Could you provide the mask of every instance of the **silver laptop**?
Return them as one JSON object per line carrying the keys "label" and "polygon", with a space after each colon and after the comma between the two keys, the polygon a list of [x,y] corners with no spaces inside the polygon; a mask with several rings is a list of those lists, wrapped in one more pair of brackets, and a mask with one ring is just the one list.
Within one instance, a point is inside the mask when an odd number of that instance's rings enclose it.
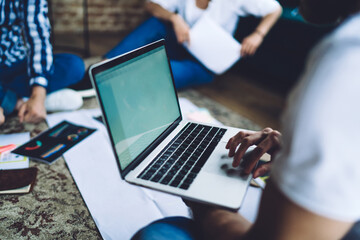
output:
{"label": "silver laptop", "polygon": [[207,125],[183,120],[168,58],[163,40],[158,41],[112,59],[93,65],[89,71],[93,85],[96,90],[98,100],[102,110],[103,118],[109,134],[112,146],[120,172],[122,178],[130,183],[173,194],[195,201],[217,205],[232,209],[236,209],[240,207],[250,182],[252,175],[243,175],[241,169],[235,169],[231,167],[232,159],[227,157],[228,152],[225,148],[227,140],[237,133],[239,129],[228,127]]}

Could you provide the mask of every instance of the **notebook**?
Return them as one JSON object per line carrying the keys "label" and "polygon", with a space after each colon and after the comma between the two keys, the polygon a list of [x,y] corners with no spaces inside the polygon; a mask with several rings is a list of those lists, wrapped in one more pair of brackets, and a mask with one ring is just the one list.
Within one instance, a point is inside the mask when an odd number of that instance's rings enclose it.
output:
{"label": "notebook", "polygon": [[97,93],[97,98],[102,111],[103,119],[106,126],[121,177],[130,183],[180,196],[186,199],[220,206],[236,210],[240,207],[250,182],[252,175],[244,175],[240,168],[235,169],[231,167],[232,159],[228,158],[225,146],[229,138],[235,135],[240,129],[229,127],[207,125],[183,120],[181,113],[170,65],[163,39],[127,53],[94,65],[89,70],[90,78]]}

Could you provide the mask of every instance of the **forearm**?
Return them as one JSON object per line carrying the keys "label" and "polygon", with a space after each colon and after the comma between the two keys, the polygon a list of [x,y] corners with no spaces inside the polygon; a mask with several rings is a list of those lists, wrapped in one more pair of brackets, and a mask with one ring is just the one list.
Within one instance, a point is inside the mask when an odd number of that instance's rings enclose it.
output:
{"label": "forearm", "polygon": [[309,211],[289,200],[277,187],[274,182],[270,180],[267,184],[266,188],[262,196],[257,218],[251,229],[247,234],[247,239],[266,239],[270,240],[307,239],[319,239],[330,240],[341,239],[353,224],[350,222],[344,222],[337,220],[324,217]]}
{"label": "forearm", "polygon": [[160,5],[152,2],[147,2],[147,7],[148,11],[158,18],[171,23],[177,39],[178,43],[181,44],[185,42],[189,42],[190,39],[189,34],[189,27],[188,25],[182,17],[178,14],[176,14],[164,8]]}
{"label": "forearm", "polygon": [[149,12],[154,16],[160,19],[167,21],[172,22],[172,19],[176,14],[167,10],[158,4],[151,2],[147,2],[146,4],[146,8],[148,12]]}
{"label": "forearm", "polygon": [[37,99],[40,101],[45,101],[46,95],[46,89],[44,87],[36,85],[36,86],[33,87],[32,90],[30,98]]}
{"label": "forearm", "polygon": [[262,36],[263,37],[265,37],[277,21],[281,15],[282,13],[282,9],[280,6],[278,10],[263,17],[262,19],[256,28],[254,32]]}

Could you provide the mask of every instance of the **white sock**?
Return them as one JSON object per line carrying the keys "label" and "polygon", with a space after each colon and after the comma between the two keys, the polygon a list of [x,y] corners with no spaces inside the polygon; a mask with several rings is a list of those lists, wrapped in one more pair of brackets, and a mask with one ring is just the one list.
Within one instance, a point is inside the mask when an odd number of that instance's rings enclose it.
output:
{"label": "white sock", "polygon": [[46,110],[50,112],[63,111],[69,111],[79,109],[83,104],[83,100],[79,93],[78,93],[74,90],[65,88],[51,93],[47,95],[45,102],[45,106]]}

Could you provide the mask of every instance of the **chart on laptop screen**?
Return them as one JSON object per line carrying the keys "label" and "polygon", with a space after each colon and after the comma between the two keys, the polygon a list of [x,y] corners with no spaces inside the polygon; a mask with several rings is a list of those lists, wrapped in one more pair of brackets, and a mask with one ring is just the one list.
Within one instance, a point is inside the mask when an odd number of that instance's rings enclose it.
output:
{"label": "chart on laptop screen", "polygon": [[121,168],[123,169],[166,129],[173,122],[180,116],[179,110],[166,54],[164,47],[160,47],[140,56],[125,62],[96,75],[96,80],[100,96],[102,100],[108,123],[115,146],[116,151],[120,161]]}

